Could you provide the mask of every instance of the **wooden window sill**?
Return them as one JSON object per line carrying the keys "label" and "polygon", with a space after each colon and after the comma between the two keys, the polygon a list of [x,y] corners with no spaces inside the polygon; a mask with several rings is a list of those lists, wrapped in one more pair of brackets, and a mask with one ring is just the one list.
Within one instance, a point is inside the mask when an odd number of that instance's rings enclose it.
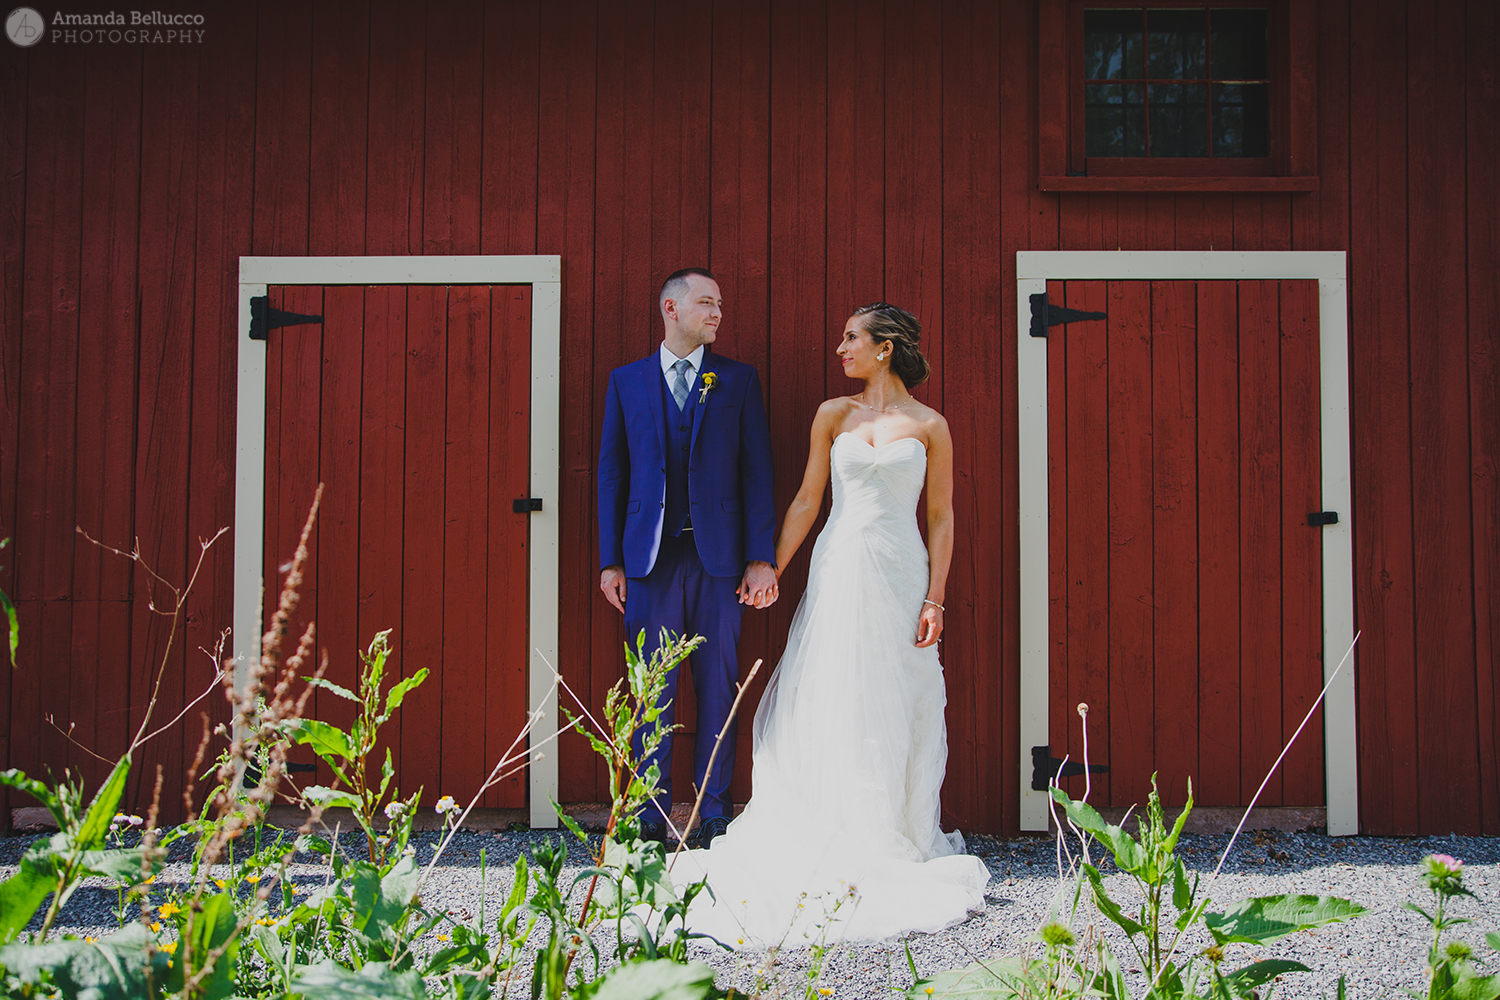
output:
{"label": "wooden window sill", "polygon": [[1193,176],[1085,176],[1041,175],[1038,186],[1041,191],[1056,192],[1309,192],[1319,190],[1319,179],[1317,175],[1282,176],[1221,176],[1215,177]]}

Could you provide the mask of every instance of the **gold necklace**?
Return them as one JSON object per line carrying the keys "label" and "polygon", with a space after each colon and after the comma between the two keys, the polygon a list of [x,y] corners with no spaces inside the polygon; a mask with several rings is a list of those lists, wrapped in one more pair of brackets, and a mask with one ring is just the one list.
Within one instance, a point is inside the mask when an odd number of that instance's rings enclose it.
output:
{"label": "gold necklace", "polygon": [[[890,412],[901,409],[913,402],[915,398],[910,398],[905,402],[894,406],[882,408],[877,408],[867,403],[861,398],[856,398],[856,402],[875,412],[880,413]],[[862,392],[859,396],[863,396]]]}

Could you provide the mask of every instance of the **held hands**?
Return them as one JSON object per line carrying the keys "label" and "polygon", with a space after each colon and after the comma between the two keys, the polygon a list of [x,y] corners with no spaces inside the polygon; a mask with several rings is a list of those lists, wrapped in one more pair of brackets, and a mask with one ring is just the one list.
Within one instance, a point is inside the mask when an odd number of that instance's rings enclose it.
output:
{"label": "held hands", "polygon": [[756,608],[767,608],[777,600],[779,593],[776,570],[768,563],[761,561],[753,561],[748,564],[741,584],[737,591],[740,603],[750,605]]}
{"label": "held hands", "polygon": [[627,577],[622,566],[608,566],[601,571],[600,582],[600,588],[608,600],[620,613],[624,614],[627,589]]}
{"label": "held hands", "polygon": [[943,622],[943,609],[936,604],[924,601],[919,617],[916,641],[916,647],[923,648],[931,646],[939,641],[944,627]]}

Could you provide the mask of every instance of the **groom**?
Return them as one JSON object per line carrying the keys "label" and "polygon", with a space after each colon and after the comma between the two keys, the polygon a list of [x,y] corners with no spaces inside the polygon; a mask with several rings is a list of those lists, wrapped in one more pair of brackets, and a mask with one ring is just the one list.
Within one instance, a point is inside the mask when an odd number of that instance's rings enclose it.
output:
{"label": "groom", "polygon": [[[709,758],[735,699],[742,606],[768,607],[776,598],[772,464],[767,422],[756,368],[709,352],[724,313],[719,284],[705,268],[685,268],[667,277],[658,298],[666,335],[658,352],[611,372],[606,397],[598,473],[601,591],[624,616],[630,645],[644,629],[648,654],[657,647],[661,628],[707,640],[689,657],[697,700],[697,729],[694,752],[694,782],[703,789]],[[729,788],[736,756],[732,730],[719,751],[703,797],[698,845],[706,848],[727,826],[731,811]],[[671,802],[671,734],[667,735],[654,758],[662,773],[658,798],[641,817],[642,837],[664,841]],[[675,669],[662,698],[672,700],[661,717],[668,727],[675,721]]]}

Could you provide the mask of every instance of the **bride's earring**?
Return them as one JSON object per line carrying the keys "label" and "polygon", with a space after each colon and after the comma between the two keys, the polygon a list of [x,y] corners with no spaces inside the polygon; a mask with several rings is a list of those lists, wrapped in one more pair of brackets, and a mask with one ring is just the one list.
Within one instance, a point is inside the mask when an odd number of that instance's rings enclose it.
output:
{"label": "bride's earring", "polygon": [[883,361],[886,356],[885,352],[880,352],[882,353],[877,354],[877,361]]}

